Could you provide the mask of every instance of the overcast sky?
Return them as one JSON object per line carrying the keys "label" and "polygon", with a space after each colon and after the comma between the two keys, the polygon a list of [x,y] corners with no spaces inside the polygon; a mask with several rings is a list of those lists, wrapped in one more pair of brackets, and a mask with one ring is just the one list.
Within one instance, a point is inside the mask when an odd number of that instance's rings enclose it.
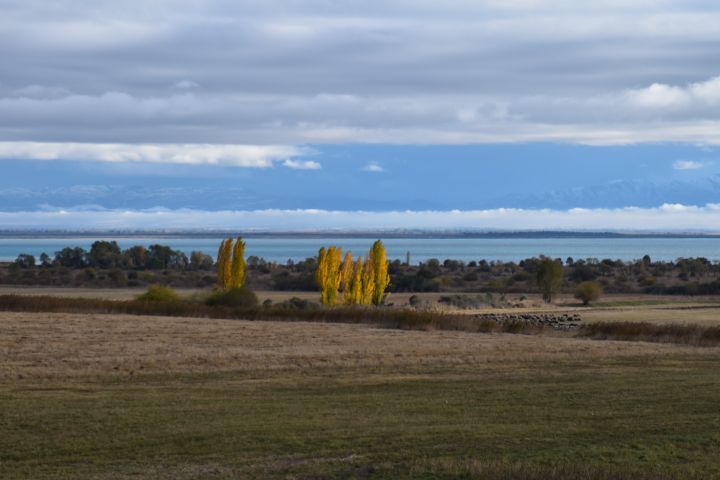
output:
{"label": "overcast sky", "polygon": [[[524,193],[540,199],[574,187],[602,189],[616,182],[660,182],[653,205],[645,205],[648,196],[628,197],[626,206],[660,207],[663,203],[694,201],[700,206],[720,200],[715,190],[686,177],[689,172],[704,173],[712,166],[720,139],[720,3],[707,1],[655,0],[577,2],[565,0],[426,1],[422,0],[348,1],[69,1],[3,0],[0,21],[0,154],[3,168],[20,171],[27,162],[71,162],[45,188],[65,189],[88,186],[77,182],[75,170],[102,163],[158,166],[155,178],[176,177],[178,164],[208,168],[262,169],[277,172],[277,191],[265,190],[267,206],[298,209],[312,208],[299,193],[296,201],[273,202],[301,170],[317,192],[317,180],[349,158],[355,171],[392,176],[388,163],[424,158],[422,168],[468,169],[467,164],[451,161],[455,147],[529,144],[508,161],[516,168],[548,160],[548,176],[562,174],[548,155],[548,145],[580,145],[592,152],[595,170],[607,151],[608,174],[596,181],[567,178],[567,183]],[[424,208],[473,209],[471,190],[460,199],[418,206],[399,200],[372,208],[420,210]],[[479,206],[518,206],[517,191],[506,178],[507,188]],[[368,144],[397,148],[384,164],[361,147]],[[618,158],[662,172],[664,177],[648,179],[636,167],[624,169]],[[582,200],[563,194],[564,201],[548,204],[559,211],[585,206]],[[188,195],[179,194],[165,206],[154,199],[131,208],[172,207]],[[679,182],[695,193],[673,197],[671,184]],[[455,198],[450,186],[439,185],[433,196]],[[16,185],[39,196],[35,178]],[[193,188],[198,169],[176,188]],[[482,163],[489,149],[462,158]],[[592,208],[620,208],[611,200],[593,203]],[[367,199],[360,198],[343,209],[362,210]],[[673,157],[657,154],[661,145],[671,145]],[[104,209],[112,206],[84,199],[77,206],[95,203]],[[328,195],[322,202],[333,205],[338,198]],[[434,156],[417,153],[425,145]],[[34,203],[52,207],[54,199]],[[239,178],[237,188],[251,187]],[[110,181],[95,177],[93,185]]]}

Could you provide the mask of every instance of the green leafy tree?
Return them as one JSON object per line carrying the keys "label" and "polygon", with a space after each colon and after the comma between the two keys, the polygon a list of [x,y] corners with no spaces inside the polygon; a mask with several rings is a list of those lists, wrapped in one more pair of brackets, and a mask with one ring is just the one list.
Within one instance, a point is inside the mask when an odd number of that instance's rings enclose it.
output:
{"label": "green leafy tree", "polygon": [[211,256],[199,251],[192,251],[190,257],[190,268],[193,270],[208,270],[212,269],[214,263]]}
{"label": "green leafy tree", "polygon": [[51,260],[48,254],[44,252],[41,254],[39,258],[42,267],[49,267],[51,264]]}
{"label": "green leafy tree", "polygon": [[557,260],[553,260],[549,258],[543,258],[538,266],[536,278],[538,287],[546,303],[551,303],[554,296],[561,289],[564,272],[562,264]]}
{"label": "green leafy tree", "polygon": [[89,264],[94,267],[104,269],[114,268],[121,264],[122,259],[120,247],[116,241],[104,241],[100,240],[93,243],[87,256]]}
{"label": "green leafy tree", "polygon": [[18,268],[24,268],[22,269],[33,268],[36,264],[36,260],[34,256],[29,254],[19,254],[14,263]]}
{"label": "green leafy tree", "polygon": [[169,246],[157,244],[154,244],[149,246],[147,253],[146,267],[154,270],[177,269],[183,269],[187,267],[188,263],[187,257],[183,252],[174,250]]}
{"label": "green leafy tree", "polygon": [[62,267],[77,269],[87,267],[86,259],[87,253],[82,247],[66,247],[55,253],[55,262]]}
{"label": "green leafy tree", "polygon": [[134,246],[129,248],[123,252],[123,263],[125,267],[138,270],[147,268],[148,260],[147,249],[143,246]]}

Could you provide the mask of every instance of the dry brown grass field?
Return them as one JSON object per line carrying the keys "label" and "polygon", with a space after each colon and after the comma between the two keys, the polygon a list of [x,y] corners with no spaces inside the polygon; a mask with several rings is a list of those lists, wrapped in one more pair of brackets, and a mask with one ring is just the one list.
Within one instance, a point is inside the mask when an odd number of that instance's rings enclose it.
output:
{"label": "dry brown grass field", "polygon": [[[532,335],[434,330],[399,330],[362,324],[259,321],[110,314],[0,312],[0,479],[130,478],[191,479],[275,478],[280,479],[551,479],[580,478],[594,480],[720,478],[720,347],[586,339],[564,331],[543,330]],[[536,298],[526,299],[527,305],[497,311],[551,310],[580,311],[587,322],[598,320],[647,320],[661,322],[720,324],[714,299],[641,297],[608,297],[593,307],[581,308],[571,298],[560,298],[555,306],[535,305]],[[135,297],[137,291],[74,290],[75,295]],[[38,293],[62,295],[66,290],[38,288]],[[274,301],[293,296],[274,293]]]}
{"label": "dry brown grass field", "polygon": [[229,371],[246,373],[272,371],[304,372],[317,368],[374,367],[401,369],[420,366],[481,365],[490,370],[515,369],[528,362],[574,360],[591,363],[595,361],[632,356],[651,358],[666,354],[716,355],[718,350],[659,344],[628,342],[600,342],[555,335],[476,334],[448,331],[410,331],[382,329],[364,325],[274,322],[270,321],[254,322],[232,320],[122,315],[1,312],[0,317],[0,378],[7,380],[21,379],[26,381],[88,377],[221,372]]}

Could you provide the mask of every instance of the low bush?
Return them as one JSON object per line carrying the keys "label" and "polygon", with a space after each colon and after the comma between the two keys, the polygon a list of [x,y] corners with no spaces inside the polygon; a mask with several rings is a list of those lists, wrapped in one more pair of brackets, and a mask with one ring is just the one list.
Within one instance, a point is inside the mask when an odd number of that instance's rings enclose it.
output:
{"label": "low bush", "polygon": [[669,286],[658,284],[645,288],[644,292],[651,294],[678,295],[687,295],[691,296],[696,295],[716,295],[720,294],[720,281],[716,280],[715,281],[704,283],[691,282],[684,285],[673,285]]}
{"label": "low bush", "polygon": [[259,304],[258,298],[250,288],[243,286],[243,287],[231,289],[224,291],[219,291],[212,294],[205,300],[205,304],[209,306],[221,306],[237,308],[256,308]]}
{"label": "low bush", "polygon": [[145,293],[137,297],[137,300],[147,302],[176,302],[180,300],[180,298],[176,292],[171,288],[160,285],[150,285]]}
{"label": "low bush", "polygon": [[410,296],[408,301],[410,306],[416,308],[421,307],[424,303],[422,299],[418,296],[417,295],[414,295]]}
{"label": "low bush", "polygon": [[473,309],[482,307],[483,302],[477,298],[475,298],[465,295],[459,295],[446,295],[442,296],[438,299],[438,303],[445,305],[450,306],[461,309]]}
{"label": "low bush", "polygon": [[582,301],[584,305],[588,305],[592,302],[596,301],[600,298],[603,289],[601,284],[595,281],[588,281],[580,283],[576,287],[574,297]]}
{"label": "low bush", "polygon": [[479,276],[477,272],[476,271],[472,271],[463,275],[462,280],[466,282],[474,282],[479,280]]}
{"label": "low bush", "polygon": [[296,297],[293,297],[288,300],[275,304],[275,308],[289,310],[307,310],[318,309],[320,308],[320,304]]}

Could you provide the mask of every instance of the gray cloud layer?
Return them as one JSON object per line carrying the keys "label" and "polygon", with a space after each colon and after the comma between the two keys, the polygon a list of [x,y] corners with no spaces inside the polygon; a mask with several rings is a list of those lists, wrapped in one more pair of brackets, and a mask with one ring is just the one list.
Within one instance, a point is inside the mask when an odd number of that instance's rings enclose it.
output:
{"label": "gray cloud layer", "polygon": [[395,0],[380,2],[294,0],[286,2],[248,1],[95,1],[4,1],[0,25],[0,141],[94,142],[99,143],[202,143],[279,145],[332,142],[459,143],[547,140],[605,144],[671,140],[720,144],[720,81],[717,58],[720,45],[720,7],[716,2],[667,0],[573,2],[560,0],[426,1]]}

